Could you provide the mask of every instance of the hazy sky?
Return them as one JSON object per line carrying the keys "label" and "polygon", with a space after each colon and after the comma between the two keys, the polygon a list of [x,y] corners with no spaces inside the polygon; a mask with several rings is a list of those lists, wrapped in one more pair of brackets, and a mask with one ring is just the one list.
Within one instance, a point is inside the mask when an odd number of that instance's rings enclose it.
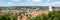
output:
{"label": "hazy sky", "polygon": [[55,6],[60,6],[60,0],[0,0],[0,6],[46,6],[50,5]]}

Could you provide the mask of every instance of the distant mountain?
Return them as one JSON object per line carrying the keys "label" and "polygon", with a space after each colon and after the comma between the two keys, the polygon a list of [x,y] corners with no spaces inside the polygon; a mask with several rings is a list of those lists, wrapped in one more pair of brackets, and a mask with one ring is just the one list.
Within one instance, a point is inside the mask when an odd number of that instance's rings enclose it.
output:
{"label": "distant mountain", "polygon": [[[45,7],[49,7],[47,6],[1,6],[0,8],[34,8],[32,7],[38,8]],[[52,6],[52,8],[60,8],[59,6]]]}
{"label": "distant mountain", "polygon": [[14,7],[48,7],[46,6],[1,6],[1,8],[8,8],[11,7],[9,8]]}

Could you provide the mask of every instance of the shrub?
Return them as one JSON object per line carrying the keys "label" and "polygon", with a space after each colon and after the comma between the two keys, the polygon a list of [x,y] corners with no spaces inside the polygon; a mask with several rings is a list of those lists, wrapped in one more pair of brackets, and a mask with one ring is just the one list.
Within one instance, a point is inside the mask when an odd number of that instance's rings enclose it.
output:
{"label": "shrub", "polygon": [[29,18],[29,20],[41,20],[41,17],[39,16],[37,16],[33,18]]}
{"label": "shrub", "polygon": [[8,14],[0,14],[0,20],[10,20],[10,18]]}

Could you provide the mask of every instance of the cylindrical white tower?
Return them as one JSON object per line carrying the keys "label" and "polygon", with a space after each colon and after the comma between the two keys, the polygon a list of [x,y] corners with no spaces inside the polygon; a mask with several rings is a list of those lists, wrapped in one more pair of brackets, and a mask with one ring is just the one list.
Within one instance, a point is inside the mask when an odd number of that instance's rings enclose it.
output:
{"label": "cylindrical white tower", "polygon": [[52,11],[52,6],[49,6],[49,11]]}

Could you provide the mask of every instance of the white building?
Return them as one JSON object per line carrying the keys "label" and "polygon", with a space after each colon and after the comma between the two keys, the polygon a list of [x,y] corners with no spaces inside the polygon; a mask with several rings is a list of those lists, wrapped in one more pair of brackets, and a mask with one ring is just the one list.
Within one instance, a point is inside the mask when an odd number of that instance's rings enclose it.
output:
{"label": "white building", "polygon": [[49,6],[49,11],[52,11],[52,6]]}

